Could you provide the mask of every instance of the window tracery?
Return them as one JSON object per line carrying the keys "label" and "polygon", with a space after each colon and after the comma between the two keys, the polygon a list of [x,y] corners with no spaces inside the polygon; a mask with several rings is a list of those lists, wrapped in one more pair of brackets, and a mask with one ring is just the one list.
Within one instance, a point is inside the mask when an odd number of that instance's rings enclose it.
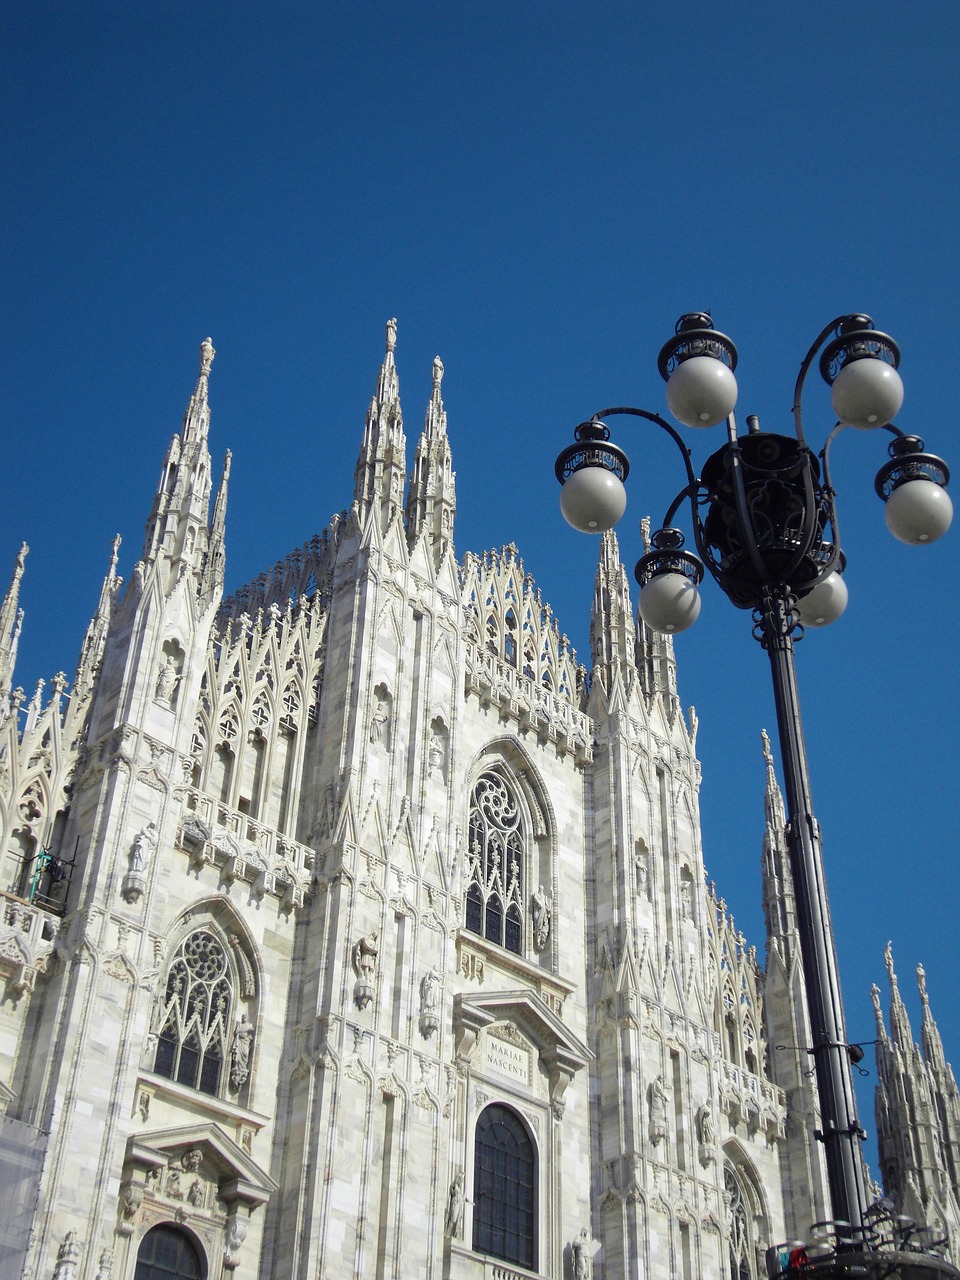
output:
{"label": "window tracery", "polygon": [[154,1064],[155,1073],[216,1097],[224,1087],[224,1065],[228,1057],[228,1041],[234,999],[231,971],[225,948],[209,929],[198,929],[183,939],[172,958],[158,1021],[160,1026]]}
{"label": "window tracery", "polygon": [[476,782],[471,800],[469,823],[469,885],[466,896],[466,929],[520,955],[523,949],[525,832],[523,816],[517,796],[500,772],[491,769],[483,772]]}
{"label": "window tracery", "polygon": [[759,1208],[748,1184],[745,1172],[727,1161],[724,1170],[724,1194],[729,1206],[729,1237],[728,1244],[730,1280],[757,1280],[758,1260],[762,1250],[757,1235],[760,1219]]}

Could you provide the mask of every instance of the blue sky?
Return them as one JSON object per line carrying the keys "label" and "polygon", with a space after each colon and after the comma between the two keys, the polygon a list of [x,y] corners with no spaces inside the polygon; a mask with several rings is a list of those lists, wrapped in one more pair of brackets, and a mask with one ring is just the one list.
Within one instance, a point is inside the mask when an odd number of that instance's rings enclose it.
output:
{"label": "blue sky", "polygon": [[[655,356],[681,311],[706,308],[739,345],[740,418],[758,412],[765,430],[788,430],[795,371],[811,339],[837,313],[864,310],[901,342],[906,399],[899,423],[960,466],[956,442],[957,157],[960,9],[953,3],[853,6],[680,3],[650,4],[7,4],[0,22],[7,99],[2,130],[2,404],[6,462],[0,524],[0,576],[25,538],[31,546],[21,600],[28,615],[17,678],[27,686],[73,665],[117,531],[125,576],[137,558],[160,463],[195,380],[198,344],[209,332],[218,351],[211,384],[213,455],[234,450],[228,529],[228,586],[243,583],[322,527],[351,498],[354,461],[390,315],[399,317],[398,362],[410,457],[429,394],[431,359],[440,353],[458,488],[457,553],[514,542],[585,661],[596,544],[562,524],[551,465],[578,422],[608,403],[665,409]],[[804,639],[797,656],[851,1037],[873,1039],[870,982],[885,984],[882,947],[891,938],[903,989],[919,1035],[913,968],[922,959],[949,1053],[960,1061],[956,850],[958,534],[918,551],[891,540],[871,484],[886,447],[874,434],[846,432],[834,453],[851,604],[839,624]],[[707,584],[698,626],[677,641],[682,699],[699,709],[705,862],[751,940],[763,946],[758,884],[764,774],[758,733],[775,727],[765,659],[744,616]],[[630,506],[619,531],[625,561],[637,559],[639,516],[659,517],[682,482],[672,445],[627,423],[615,436],[631,457]],[[819,445],[832,423],[826,389],[814,378],[807,399],[807,432]],[[721,440],[706,432],[691,443],[700,462]]]}

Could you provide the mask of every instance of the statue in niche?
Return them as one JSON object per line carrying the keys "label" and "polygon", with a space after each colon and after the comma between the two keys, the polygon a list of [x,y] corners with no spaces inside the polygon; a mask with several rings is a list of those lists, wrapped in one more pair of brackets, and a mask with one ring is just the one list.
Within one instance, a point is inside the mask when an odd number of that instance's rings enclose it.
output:
{"label": "statue in niche", "polygon": [[240,1089],[247,1079],[249,1074],[249,1060],[252,1040],[255,1032],[254,1025],[243,1011],[235,1028],[231,1050],[231,1067],[230,1080],[234,1089]]}
{"label": "statue in niche", "polygon": [[638,842],[635,857],[635,870],[638,896],[648,897],[648,853],[642,842]]}
{"label": "statue in niche", "polygon": [[579,1234],[571,1244],[571,1251],[574,1280],[591,1280],[592,1272],[592,1260],[589,1250],[590,1238],[587,1228],[582,1228]]}
{"label": "statue in niche", "polygon": [[379,954],[379,934],[375,931],[361,939],[354,945],[352,959],[354,970],[357,976],[354,992],[354,1001],[361,1010],[365,1008],[374,1000],[375,990],[374,982]]}
{"label": "statue in niche", "polygon": [[445,750],[442,732],[434,731],[431,738],[428,750],[428,773],[443,775],[443,771],[445,759]]}
{"label": "statue in niche", "polygon": [[387,709],[387,695],[382,692],[377,692],[377,704],[372,715],[369,736],[371,744],[386,744],[389,717]]}
{"label": "statue in niche", "polygon": [[538,951],[542,950],[546,944],[550,933],[552,912],[549,894],[542,884],[533,894],[531,900],[531,912],[533,924],[533,931],[534,945]]}
{"label": "statue in niche", "polygon": [[159,670],[155,692],[155,700],[168,707],[172,706],[177,685],[180,678],[173,655],[167,655]]}
{"label": "statue in niche", "polygon": [[681,878],[680,890],[681,900],[681,910],[684,917],[691,919],[693,918],[693,887],[692,880],[685,876]]}
{"label": "statue in niche", "polygon": [[695,1124],[700,1144],[700,1161],[705,1165],[713,1161],[715,1157],[715,1144],[716,1138],[712,1107],[709,1101],[705,1101],[697,1111]]}
{"label": "statue in niche", "polygon": [[667,1108],[668,1098],[665,1084],[662,1075],[658,1075],[650,1087],[649,1098],[650,1138],[652,1145],[656,1146],[667,1137]]}
{"label": "statue in niche", "polygon": [[422,978],[420,984],[420,1030],[424,1038],[429,1038],[439,1027],[439,1010],[441,990],[441,980],[440,975],[436,968],[432,967]]}
{"label": "statue in niche", "polygon": [[459,1238],[462,1233],[465,1201],[464,1182],[464,1173],[462,1169],[458,1169],[455,1174],[450,1187],[445,1223],[445,1235],[451,1238]]}
{"label": "statue in niche", "polygon": [[130,855],[130,872],[135,875],[143,875],[146,869],[157,842],[157,828],[155,822],[149,822],[137,835],[134,840]]}

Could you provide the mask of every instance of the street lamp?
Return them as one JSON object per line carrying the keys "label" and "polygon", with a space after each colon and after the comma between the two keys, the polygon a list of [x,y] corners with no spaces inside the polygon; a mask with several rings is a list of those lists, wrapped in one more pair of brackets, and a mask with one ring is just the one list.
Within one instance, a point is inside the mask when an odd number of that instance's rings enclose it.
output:
{"label": "street lamp", "polygon": [[[815,1136],[824,1144],[833,1216],[825,1246],[822,1229],[803,1262],[820,1276],[846,1274],[852,1265],[860,1276],[907,1274],[919,1264],[925,1273],[960,1278],[960,1273],[924,1243],[902,1250],[902,1238],[882,1230],[867,1201],[860,1144],[864,1136],[857,1118],[834,941],[826,893],[818,824],[814,818],[793,655],[795,641],[807,627],[826,625],[841,615],[847,599],[830,461],[832,443],[845,427],[890,432],[889,458],[876,477],[875,490],[885,502],[888,528],[902,542],[921,545],[942,536],[952,519],[946,463],[926,451],[922,440],[891,425],[904,399],[898,345],[862,314],[840,316],[823,329],[803,359],[795,389],[793,435],[762,432],[757,417],[747,417],[748,432],[738,436],[735,418],[737,349],[705,312],[684,314],[657,358],[671,414],[688,428],[710,428],[726,421],[727,439],[696,474],[690,451],[680,433],[658,414],[627,406],[604,409],[576,428],[574,441],[556,461],[564,518],[579,531],[599,533],[611,528],[624,513],[629,459],[611,440],[605,419],[621,414],[646,420],[666,432],[679,448],[687,479],[636,567],[641,618],[655,631],[676,634],[695,623],[700,610],[699,587],[705,568],[736,607],[753,612],[753,632],[770,659],[787,802],[788,834],[822,1128]],[[829,385],[837,423],[819,454],[813,453],[804,435],[801,402],[806,376],[818,352],[820,373]],[[688,501],[697,556],[684,549],[684,536],[674,521]]]}

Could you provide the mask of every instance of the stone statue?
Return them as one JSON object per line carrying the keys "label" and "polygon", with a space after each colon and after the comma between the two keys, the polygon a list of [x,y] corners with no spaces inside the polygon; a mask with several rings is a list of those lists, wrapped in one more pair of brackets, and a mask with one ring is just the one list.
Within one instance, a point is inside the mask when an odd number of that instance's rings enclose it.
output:
{"label": "stone statue", "polygon": [[445,1224],[445,1235],[452,1238],[459,1237],[462,1233],[465,1200],[464,1185],[464,1172],[459,1168],[454,1176],[450,1187]]}
{"label": "stone statue", "polygon": [[155,693],[156,700],[167,706],[171,706],[176,688],[180,678],[172,655],[167,655],[165,662],[161,665],[158,675]]}
{"label": "stone statue", "polygon": [[379,934],[375,931],[361,939],[354,945],[352,956],[353,967],[357,976],[354,993],[355,1004],[363,1010],[373,1000],[375,993],[374,982],[379,952]]}
{"label": "stone statue", "polygon": [[650,1137],[651,1143],[656,1146],[667,1137],[667,1093],[662,1074],[658,1076],[650,1087],[649,1100],[650,1122]]}
{"label": "stone statue", "polygon": [[708,1100],[699,1109],[696,1116],[696,1125],[700,1143],[706,1147],[713,1147],[715,1143],[715,1133],[712,1109]]}
{"label": "stone statue", "polygon": [[420,1026],[421,1034],[426,1038],[433,1034],[439,1027],[439,1009],[441,990],[441,978],[436,968],[431,967],[420,981]]}
{"label": "stone statue", "polygon": [[377,744],[385,742],[388,722],[388,714],[386,708],[386,699],[382,694],[378,694],[377,705],[372,716],[369,736],[371,744]]}
{"label": "stone statue", "polygon": [[590,1237],[587,1228],[582,1228],[579,1234],[571,1244],[571,1250],[574,1280],[591,1280],[592,1272],[592,1260],[589,1250]]}
{"label": "stone statue", "polygon": [[101,1252],[98,1262],[98,1269],[96,1273],[95,1280],[111,1280],[113,1260],[113,1251],[108,1248],[104,1248]]}
{"label": "stone statue", "polygon": [[146,870],[150,857],[154,850],[157,842],[157,828],[155,822],[150,822],[136,835],[130,854],[130,872],[136,875],[143,875]]}
{"label": "stone statue", "polygon": [[642,897],[647,897],[648,859],[647,851],[645,847],[638,847],[635,856],[635,866],[637,889],[638,894]]}
{"label": "stone statue", "polygon": [[432,967],[423,977],[420,984],[421,1004],[421,1012],[435,1011],[438,1007],[441,985],[441,980],[438,971]]}
{"label": "stone statue", "polygon": [[231,1065],[230,1080],[234,1089],[239,1089],[249,1076],[249,1060],[251,1045],[255,1030],[254,1025],[243,1011],[235,1028],[231,1050]]}
{"label": "stone statue", "polygon": [[680,886],[681,902],[682,914],[688,918],[693,918],[693,887],[692,880],[686,877],[682,877]]}
{"label": "stone statue", "polygon": [[431,738],[428,751],[428,770],[432,773],[442,773],[443,769],[445,752],[442,734],[435,732]]}
{"label": "stone statue", "polygon": [[550,902],[550,896],[542,885],[533,893],[531,901],[531,910],[533,926],[534,945],[539,952],[546,944],[550,933],[552,912]]}
{"label": "stone statue", "polygon": [[76,1280],[81,1251],[75,1231],[71,1230],[67,1234],[58,1251],[55,1269],[53,1275],[53,1280]]}

